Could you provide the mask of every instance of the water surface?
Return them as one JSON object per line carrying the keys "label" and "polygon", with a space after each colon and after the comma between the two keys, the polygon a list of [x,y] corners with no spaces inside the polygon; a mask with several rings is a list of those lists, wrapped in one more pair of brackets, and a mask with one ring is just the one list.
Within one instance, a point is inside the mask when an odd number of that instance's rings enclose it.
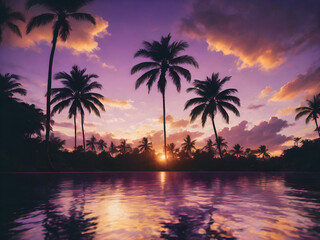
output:
{"label": "water surface", "polygon": [[160,239],[246,239],[320,239],[320,178],[318,174],[306,173],[233,173],[147,172],[113,173],[26,174],[1,174],[1,223],[0,239]]}

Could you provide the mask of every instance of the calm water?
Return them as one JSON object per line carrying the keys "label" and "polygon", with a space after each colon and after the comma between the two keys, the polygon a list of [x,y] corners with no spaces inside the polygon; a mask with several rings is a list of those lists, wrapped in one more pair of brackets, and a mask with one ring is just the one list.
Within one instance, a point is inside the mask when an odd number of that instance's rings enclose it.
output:
{"label": "calm water", "polygon": [[0,239],[156,239],[246,239],[320,239],[320,178],[318,174],[304,173],[195,173],[136,172],[132,173],[88,173],[66,174],[21,174],[1,175],[1,226]]}

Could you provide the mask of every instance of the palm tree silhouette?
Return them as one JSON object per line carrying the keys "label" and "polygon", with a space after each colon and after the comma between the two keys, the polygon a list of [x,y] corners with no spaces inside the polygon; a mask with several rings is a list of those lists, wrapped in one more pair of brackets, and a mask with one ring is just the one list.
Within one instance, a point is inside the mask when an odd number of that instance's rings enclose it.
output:
{"label": "palm tree silhouette", "polygon": [[46,141],[50,140],[49,139],[50,126],[51,100],[52,69],[54,55],[57,41],[59,36],[64,43],[68,38],[72,29],[70,25],[69,20],[71,18],[75,20],[82,20],[90,22],[95,25],[96,22],[93,16],[87,13],[78,12],[78,10],[93,0],[74,0],[70,1],[62,0],[28,0],[26,4],[27,10],[36,5],[42,6],[50,11],[49,13],[44,13],[34,17],[30,20],[27,26],[26,33],[29,34],[34,28],[49,24],[54,21],[53,26],[53,32],[52,47],[50,55],[48,75],[47,90],[46,114],[47,118],[46,129]]}
{"label": "palm tree silhouette", "polygon": [[119,147],[118,145],[119,152],[123,155],[124,155],[128,152],[131,151],[131,147],[130,145],[126,143],[126,140],[122,140],[120,143]]}
{"label": "palm tree silhouette", "polygon": [[[187,101],[185,105],[185,109],[186,109],[193,105],[197,105],[192,110],[190,114],[192,123],[202,112],[202,126],[204,127],[208,116],[211,118],[216,138],[216,142],[218,143],[218,137],[217,133],[214,119],[217,112],[220,112],[224,120],[229,124],[229,116],[226,109],[231,111],[237,116],[241,116],[238,110],[232,103],[237,104],[235,105],[240,106],[240,99],[231,94],[238,92],[237,89],[231,88],[223,90],[222,89],[223,84],[230,80],[232,78],[229,76],[219,80],[219,73],[213,73],[211,77],[207,77],[205,81],[198,80],[194,80],[193,85],[195,86],[192,88],[188,88],[187,91],[188,92],[194,91],[199,97],[193,98]],[[218,147],[220,158],[222,158],[222,154],[220,144],[216,147]]]}
{"label": "palm tree silhouette", "polygon": [[267,147],[265,145],[261,145],[258,149],[257,151],[258,155],[258,156],[262,156],[263,159],[268,158],[271,156],[269,152],[268,151]]}
{"label": "palm tree silhouette", "polygon": [[171,143],[166,146],[168,147],[166,147],[169,154],[170,156],[171,154],[171,158],[174,158],[176,154],[175,153],[176,150],[175,145],[174,143]]}
{"label": "palm tree silhouette", "polygon": [[294,140],[294,146],[295,144],[298,148],[298,145],[301,139],[301,137],[296,137],[292,140]]}
{"label": "palm tree silhouette", "polygon": [[72,69],[69,74],[65,72],[60,72],[55,75],[55,79],[61,79],[64,87],[60,88],[54,88],[51,90],[53,97],[51,104],[57,103],[52,110],[52,116],[57,112],[59,113],[70,105],[68,118],[74,117],[75,135],[75,150],[76,148],[76,118],[78,110],[81,116],[81,123],[83,139],[83,146],[85,150],[84,118],[84,108],[88,110],[90,114],[92,110],[99,118],[100,116],[100,112],[96,105],[103,111],[105,111],[103,104],[101,103],[99,99],[103,99],[102,95],[91,91],[94,89],[101,89],[102,85],[95,81],[90,81],[94,78],[98,78],[98,75],[94,74],[85,74],[86,69],[81,69],[76,65],[72,67]]}
{"label": "palm tree silhouette", "polygon": [[16,21],[20,21],[25,22],[25,20],[24,16],[21,12],[13,11],[12,10],[9,6],[7,6],[4,0],[0,0],[0,43],[2,43],[3,28],[6,26],[7,27],[14,33],[20,37],[22,37],[19,27],[15,24],[12,22]]}
{"label": "palm tree silhouette", "polygon": [[251,148],[247,148],[246,147],[245,152],[246,157],[250,157],[248,156],[252,155],[252,151]]}
{"label": "palm tree silhouette", "polygon": [[148,138],[147,137],[143,137],[141,141],[140,140],[140,145],[138,147],[139,151],[142,152],[146,152],[151,151],[152,147],[152,143],[148,141]]}
{"label": "palm tree silhouette", "polygon": [[230,152],[235,155],[237,156],[238,159],[240,154],[241,155],[243,152],[243,146],[242,148],[239,144],[235,144],[237,145],[234,145],[232,150]]}
{"label": "palm tree silhouette", "polygon": [[223,137],[219,136],[216,138],[216,143],[215,141],[214,146],[216,146],[221,150],[223,148],[227,148],[227,146],[228,148],[227,143]]}
{"label": "palm tree silhouette", "polygon": [[215,150],[213,141],[210,139],[208,139],[206,144],[203,148],[204,151],[205,149],[212,158],[215,154]]}
{"label": "palm tree silhouette", "polygon": [[112,157],[116,152],[117,154],[118,150],[116,146],[113,142],[111,142],[109,147],[109,151]]}
{"label": "palm tree silhouette", "polygon": [[164,140],[164,149],[165,159],[167,162],[166,145],[166,123],[165,118],[166,114],[165,101],[165,91],[167,83],[167,73],[169,76],[180,93],[181,85],[181,75],[188,81],[191,81],[191,75],[189,71],[178,65],[183,64],[190,64],[198,68],[198,64],[192,56],[184,55],[178,55],[188,47],[188,43],[184,41],[174,41],[170,44],[171,36],[169,33],[167,37],[161,37],[160,43],[159,41],[148,42],[146,41],[143,42],[144,48],[140,49],[135,53],[134,57],[142,57],[149,58],[151,61],[139,63],[131,69],[131,74],[134,74],[139,71],[144,70],[147,71],[136,80],[135,89],[139,88],[141,84],[147,81],[146,85],[148,86],[148,94],[155,81],[158,79],[157,86],[162,95],[163,109],[163,118]]}
{"label": "palm tree silhouette", "polygon": [[92,135],[90,139],[88,140],[86,140],[87,146],[88,149],[94,152],[95,152],[96,148],[97,141],[96,141],[97,139]]}
{"label": "palm tree silhouette", "polygon": [[107,145],[106,142],[102,139],[101,139],[97,142],[96,143],[98,150],[103,151],[106,147],[107,149]]}
{"label": "palm tree silhouette", "polygon": [[196,149],[195,144],[196,140],[191,140],[191,139],[190,135],[186,135],[188,136],[184,139],[184,143],[182,145],[183,150],[187,152],[187,153],[189,157],[193,149]]}
{"label": "palm tree silhouette", "polygon": [[14,97],[15,94],[19,94],[23,96],[25,96],[27,92],[26,91],[22,86],[21,84],[17,82],[20,78],[18,75],[7,73],[3,75],[0,72],[0,101],[2,102],[9,99],[16,101],[19,101],[19,99]]}
{"label": "palm tree silhouette", "polygon": [[314,120],[316,125],[316,129],[318,133],[318,134],[320,138],[320,134],[319,127],[317,121],[318,115],[320,115],[320,94],[318,94],[312,97],[314,98],[311,100],[307,100],[307,106],[296,108],[297,116],[296,114],[295,120],[297,120],[303,116],[308,115],[306,119],[306,124],[308,124],[312,118]]}

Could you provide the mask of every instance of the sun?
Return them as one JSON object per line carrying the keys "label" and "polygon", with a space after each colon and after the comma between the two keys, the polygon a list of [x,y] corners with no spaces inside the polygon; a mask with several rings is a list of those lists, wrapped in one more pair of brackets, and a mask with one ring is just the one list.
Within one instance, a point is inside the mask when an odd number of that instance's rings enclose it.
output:
{"label": "sun", "polygon": [[160,157],[160,158],[163,162],[165,159],[165,155],[163,153]]}

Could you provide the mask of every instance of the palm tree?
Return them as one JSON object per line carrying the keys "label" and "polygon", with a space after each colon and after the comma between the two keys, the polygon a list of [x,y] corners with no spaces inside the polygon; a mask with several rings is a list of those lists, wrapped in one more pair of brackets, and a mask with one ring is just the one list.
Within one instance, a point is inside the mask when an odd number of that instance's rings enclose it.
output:
{"label": "palm tree", "polygon": [[227,149],[225,148],[229,147],[227,145],[227,143],[223,137],[219,136],[216,138],[216,143],[215,141],[214,146],[215,146],[219,147],[217,148],[221,150],[223,148]]}
{"label": "palm tree", "polygon": [[63,146],[65,145],[66,141],[59,138],[60,137],[55,137],[54,134],[51,134],[49,140],[50,140],[50,144],[51,148],[55,150],[55,151],[60,150],[64,148]]}
{"label": "palm tree", "polygon": [[119,152],[118,151],[117,148],[113,142],[111,142],[109,147],[109,151],[112,157],[115,153]]}
{"label": "palm tree", "polygon": [[94,152],[95,152],[97,143],[96,139],[97,140],[93,135],[92,135],[90,139],[88,140],[86,140],[87,146],[88,149]]}
{"label": "palm tree", "polygon": [[206,145],[202,148],[207,151],[207,152],[212,158],[215,154],[215,150],[213,141],[210,139],[208,139]]}
{"label": "palm tree", "polygon": [[78,12],[78,10],[93,0],[68,0],[70,1],[62,0],[28,0],[26,5],[27,10],[36,5],[42,6],[50,11],[49,13],[44,13],[34,17],[30,20],[27,26],[26,33],[30,33],[34,28],[49,24],[54,21],[53,26],[53,32],[52,47],[50,55],[49,64],[48,76],[47,89],[46,116],[47,114],[46,133],[46,141],[50,140],[49,139],[50,126],[51,100],[52,69],[54,55],[57,41],[59,36],[64,43],[68,38],[72,29],[70,25],[69,20],[71,18],[75,20],[84,20],[90,22],[95,25],[96,22],[93,16],[87,13]]}
{"label": "palm tree", "polygon": [[3,75],[0,72],[0,102],[2,102],[9,99],[16,101],[20,100],[14,97],[15,94],[19,94],[23,96],[25,96],[27,92],[26,91],[22,86],[21,84],[17,82],[20,78],[18,75],[7,73]]}
{"label": "palm tree", "polygon": [[189,71],[178,65],[185,64],[190,64],[198,68],[198,64],[192,56],[186,55],[178,55],[188,47],[188,43],[184,41],[174,41],[170,44],[171,36],[169,33],[167,37],[161,37],[160,43],[159,41],[148,42],[146,41],[143,42],[144,48],[140,49],[135,53],[134,57],[144,57],[150,59],[150,61],[140,63],[134,66],[131,70],[131,74],[134,74],[139,71],[143,70],[147,71],[136,80],[135,89],[139,88],[141,84],[147,81],[146,85],[148,86],[148,94],[155,81],[158,79],[157,86],[162,95],[163,109],[163,118],[164,140],[164,148],[165,160],[167,160],[166,147],[166,123],[165,118],[166,114],[165,101],[165,91],[167,83],[167,73],[172,80],[178,92],[180,92],[181,86],[181,75],[188,81],[191,81],[191,75]]}
{"label": "palm tree", "polygon": [[96,143],[98,150],[103,151],[106,147],[107,149],[107,145],[106,142],[102,139],[101,139]]}
{"label": "palm tree", "polygon": [[19,27],[15,24],[12,22],[16,21],[20,21],[25,22],[25,19],[22,13],[21,12],[13,11],[12,10],[9,6],[7,6],[4,0],[0,0],[0,43],[1,43],[3,38],[2,37],[3,29],[5,26],[7,27],[14,33],[20,37],[22,37]]}
{"label": "palm tree", "polygon": [[[240,99],[231,94],[238,92],[237,89],[231,88],[223,90],[222,89],[223,84],[230,80],[231,76],[222,78],[224,79],[219,79],[219,73],[213,73],[211,77],[207,77],[205,81],[198,80],[194,80],[193,85],[195,86],[192,88],[188,88],[187,91],[188,92],[194,91],[199,97],[193,98],[187,101],[185,105],[185,109],[186,109],[193,105],[197,105],[192,110],[190,114],[192,123],[202,112],[202,126],[204,127],[208,116],[211,118],[216,139],[216,143],[218,138],[214,119],[217,113],[220,112],[224,120],[229,124],[229,116],[226,110],[232,111],[236,116],[241,116],[238,110],[232,103],[237,104],[235,105],[240,106]],[[218,145],[219,154],[222,159],[222,154],[220,145]]]}
{"label": "palm tree", "polygon": [[76,146],[76,120],[78,110],[81,116],[81,123],[83,139],[83,145],[85,150],[84,118],[84,108],[88,110],[90,114],[92,110],[99,118],[100,116],[100,110],[95,106],[98,106],[102,111],[106,111],[103,105],[99,99],[103,99],[102,95],[91,91],[94,89],[101,89],[102,85],[96,81],[91,81],[92,78],[98,78],[98,75],[94,74],[85,74],[86,69],[80,69],[75,64],[69,74],[65,72],[60,72],[55,75],[55,79],[61,79],[64,87],[60,88],[53,88],[52,90],[53,98],[51,104],[57,103],[52,110],[52,116],[57,112],[59,113],[70,105],[68,118],[74,117],[75,135],[75,148]]}
{"label": "palm tree", "polygon": [[122,140],[120,143],[119,147],[118,145],[119,152],[123,155],[124,155],[128,152],[131,151],[131,147],[130,145],[126,143],[126,140]]}
{"label": "palm tree", "polygon": [[169,143],[171,144],[168,144],[166,148],[169,154],[170,156],[171,154],[171,158],[174,158],[176,154],[175,153],[176,150],[175,145],[174,143]]}
{"label": "palm tree", "polygon": [[295,146],[299,147],[298,146],[298,145],[301,139],[301,137],[296,137],[293,139],[294,141]]}
{"label": "palm tree", "polygon": [[196,149],[195,144],[196,140],[191,140],[191,139],[190,135],[186,135],[188,136],[184,139],[184,143],[182,145],[183,150],[186,151],[189,156],[190,156],[191,153],[193,149]]}
{"label": "palm tree", "polygon": [[268,158],[271,156],[269,152],[268,151],[267,147],[265,145],[261,145],[258,149],[257,151],[258,155],[258,156],[262,156],[263,159]]}
{"label": "palm tree", "polygon": [[306,119],[306,123],[307,125],[312,118],[314,120],[316,125],[316,129],[318,133],[318,134],[320,138],[320,134],[319,127],[317,121],[318,115],[320,115],[320,94],[316,94],[318,95],[313,96],[313,100],[307,100],[307,106],[303,107],[296,108],[297,116],[296,114],[295,121],[303,116],[308,115]]}
{"label": "palm tree", "polygon": [[249,148],[247,148],[246,147],[245,152],[246,157],[250,157],[248,156],[252,155],[252,150]]}
{"label": "palm tree", "polygon": [[142,152],[146,152],[151,151],[152,147],[152,143],[148,141],[148,138],[144,137],[143,137],[141,142],[140,140],[140,145],[138,147],[139,151]]}
{"label": "palm tree", "polygon": [[243,146],[242,148],[239,144],[235,144],[237,145],[234,145],[232,151],[231,149],[231,153],[237,156],[238,159],[240,154],[241,155],[243,152]]}

